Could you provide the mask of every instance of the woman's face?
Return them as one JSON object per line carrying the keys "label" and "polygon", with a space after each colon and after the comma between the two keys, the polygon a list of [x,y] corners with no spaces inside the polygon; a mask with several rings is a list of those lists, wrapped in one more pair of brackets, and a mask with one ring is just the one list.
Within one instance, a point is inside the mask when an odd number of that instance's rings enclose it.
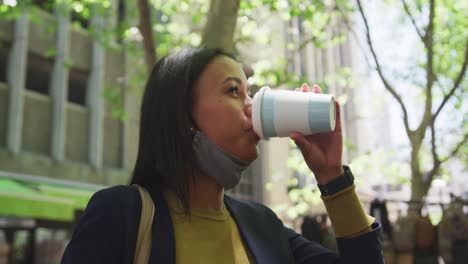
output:
{"label": "woman's face", "polygon": [[207,66],[194,87],[194,101],[193,118],[198,128],[202,131],[216,144],[229,153],[234,155],[244,160],[253,160],[257,158],[257,153],[256,146],[259,140],[258,136],[253,130],[251,118],[251,99],[249,95],[249,89],[246,77],[239,63],[232,59],[226,56],[217,56]]}

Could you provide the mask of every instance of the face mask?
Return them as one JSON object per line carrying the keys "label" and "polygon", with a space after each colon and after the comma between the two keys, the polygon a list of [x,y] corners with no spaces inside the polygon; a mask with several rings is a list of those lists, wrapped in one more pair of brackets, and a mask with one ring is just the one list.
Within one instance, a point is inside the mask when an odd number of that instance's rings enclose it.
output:
{"label": "face mask", "polygon": [[193,139],[192,145],[194,150],[196,159],[202,172],[213,178],[226,189],[232,188],[238,184],[244,170],[250,165],[252,161],[245,161],[233,155],[228,153],[214,143],[201,131],[197,131]]}

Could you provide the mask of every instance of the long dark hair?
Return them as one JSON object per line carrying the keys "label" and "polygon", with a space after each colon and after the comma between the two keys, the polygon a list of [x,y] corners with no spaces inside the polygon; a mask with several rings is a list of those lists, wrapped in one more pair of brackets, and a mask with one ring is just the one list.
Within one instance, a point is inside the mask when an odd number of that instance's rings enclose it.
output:
{"label": "long dark hair", "polygon": [[181,202],[186,213],[190,212],[189,199],[189,183],[194,180],[194,173],[198,169],[192,147],[193,133],[189,130],[195,125],[192,119],[193,97],[193,88],[196,82],[210,61],[216,57],[222,55],[235,59],[233,55],[219,49],[207,48],[188,48],[177,53],[160,59],[153,69],[146,85],[141,107],[139,142],[138,153],[132,179],[130,184],[137,184],[149,189],[168,190],[174,191]]}

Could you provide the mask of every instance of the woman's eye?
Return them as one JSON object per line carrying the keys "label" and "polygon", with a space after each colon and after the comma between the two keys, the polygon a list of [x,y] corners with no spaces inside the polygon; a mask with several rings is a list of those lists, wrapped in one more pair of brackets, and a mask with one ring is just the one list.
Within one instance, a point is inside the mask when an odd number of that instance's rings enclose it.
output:
{"label": "woman's eye", "polygon": [[239,88],[234,86],[235,87],[231,87],[228,91],[228,92],[233,94],[235,95],[239,95]]}

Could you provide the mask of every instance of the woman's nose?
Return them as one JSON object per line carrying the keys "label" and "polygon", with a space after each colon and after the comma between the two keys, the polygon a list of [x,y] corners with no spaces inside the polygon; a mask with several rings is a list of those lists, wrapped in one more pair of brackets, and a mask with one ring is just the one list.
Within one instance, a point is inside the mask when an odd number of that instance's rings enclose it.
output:
{"label": "woman's nose", "polygon": [[244,111],[247,117],[250,118],[251,118],[252,114],[252,98],[249,96],[248,95],[244,101]]}

